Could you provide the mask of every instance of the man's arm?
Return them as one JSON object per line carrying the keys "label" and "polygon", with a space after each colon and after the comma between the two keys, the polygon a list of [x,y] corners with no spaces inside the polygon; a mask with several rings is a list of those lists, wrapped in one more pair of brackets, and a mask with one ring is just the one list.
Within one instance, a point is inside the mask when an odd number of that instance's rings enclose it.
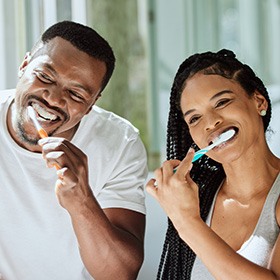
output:
{"label": "man's arm", "polygon": [[79,246],[80,254],[85,265],[90,274],[96,279],[136,279],[139,270],[143,261],[143,245],[145,225],[145,218],[144,214],[129,210],[118,208],[109,208],[103,211],[93,194],[89,185],[87,156],[79,149],[67,140],[60,138],[51,137],[42,139],[39,142],[42,147],[42,153],[49,167],[56,165],[63,167],[57,171],[58,178],[55,189],[57,197],[61,206],[65,208],[70,215]]}
{"label": "man's arm", "polygon": [[72,223],[78,240],[81,257],[87,269],[95,279],[136,279],[138,273],[143,261],[144,254],[143,250],[145,223],[145,215],[129,210],[117,208],[105,209],[103,212],[97,204],[90,201],[84,208],[71,214]]}

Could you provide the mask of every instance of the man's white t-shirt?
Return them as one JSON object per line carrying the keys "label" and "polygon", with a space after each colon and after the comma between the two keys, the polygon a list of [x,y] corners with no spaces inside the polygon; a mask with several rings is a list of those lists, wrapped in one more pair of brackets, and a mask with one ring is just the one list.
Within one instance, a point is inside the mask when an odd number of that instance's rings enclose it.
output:
{"label": "man's white t-shirt", "polygon": [[[56,170],[48,168],[40,153],[33,153],[17,145],[11,137],[7,129],[6,120],[7,110],[13,98],[14,90],[0,92],[0,235],[0,272],[4,280],[75,280],[92,279],[87,272],[81,260],[76,239],[68,212],[59,205],[54,190],[54,186],[57,179]],[[89,172],[89,182],[94,194],[102,208],[124,208],[140,212],[145,214],[144,192],[143,187],[147,175],[146,160],[146,151],[139,137],[138,130],[127,121],[94,105],[90,113],[83,118],[79,127],[71,142],[81,149],[88,156]]]}

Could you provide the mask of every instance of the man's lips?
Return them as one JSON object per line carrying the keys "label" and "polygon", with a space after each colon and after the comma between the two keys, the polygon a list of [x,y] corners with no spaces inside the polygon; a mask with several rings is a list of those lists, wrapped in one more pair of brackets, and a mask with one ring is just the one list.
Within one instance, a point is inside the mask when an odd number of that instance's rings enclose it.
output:
{"label": "man's lips", "polygon": [[47,110],[47,108],[40,105],[40,104],[34,102],[30,104],[32,106],[36,113],[38,121],[47,122],[54,122],[60,120],[60,116],[54,113],[55,112],[50,112],[50,110]]}

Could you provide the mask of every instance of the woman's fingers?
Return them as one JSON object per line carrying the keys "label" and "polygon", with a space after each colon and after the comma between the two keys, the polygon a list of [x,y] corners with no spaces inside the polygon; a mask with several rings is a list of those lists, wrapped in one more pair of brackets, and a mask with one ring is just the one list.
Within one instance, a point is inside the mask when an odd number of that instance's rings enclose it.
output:
{"label": "woman's fingers", "polygon": [[149,194],[155,198],[157,198],[156,194],[157,190],[156,180],[154,179],[150,179],[146,185],[146,190]]}
{"label": "woman's fingers", "polygon": [[164,162],[162,167],[163,169],[163,176],[166,178],[168,178],[174,174],[176,172],[174,172],[178,166],[181,162],[178,160],[168,160]]}
{"label": "woman's fingers", "polygon": [[171,185],[176,185],[180,184],[183,180],[185,182],[191,180],[189,174],[190,169],[191,171],[192,165],[192,160],[194,155],[194,151],[191,147],[184,159],[180,162],[179,160],[168,160],[164,162],[161,168],[158,168],[154,171],[155,177],[150,180],[146,185],[146,189],[149,194],[156,198],[157,196],[158,189],[161,189],[163,187],[168,187],[172,181]]}
{"label": "woman's fingers", "polygon": [[179,178],[180,179],[185,179],[187,175],[193,166],[192,161],[194,154],[195,153],[193,148],[190,148],[187,153],[185,157],[181,162],[176,169],[176,174]]}

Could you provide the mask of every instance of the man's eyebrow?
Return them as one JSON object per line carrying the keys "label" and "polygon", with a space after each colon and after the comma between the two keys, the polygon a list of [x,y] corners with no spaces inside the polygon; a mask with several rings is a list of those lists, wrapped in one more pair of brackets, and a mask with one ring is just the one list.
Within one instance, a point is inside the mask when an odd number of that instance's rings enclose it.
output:
{"label": "man's eyebrow", "polygon": [[[210,101],[212,101],[217,98],[218,98],[224,94],[232,93],[232,91],[230,90],[223,90],[219,92],[214,95],[210,98]],[[184,113],[183,112],[184,117],[185,117],[195,111],[195,109],[191,109],[189,110]]]}
{"label": "man's eyebrow", "polygon": [[[79,83],[74,83],[73,86],[77,87],[84,91],[87,95],[91,96],[92,90],[90,88],[86,87],[83,85]],[[44,63],[44,66],[54,74],[57,74],[56,70],[54,69],[52,65],[48,63]]]}
{"label": "man's eyebrow", "polygon": [[89,96],[91,96],[92,92],[92,90],[90,88],[86,87],[85,86],[78,83],[74,83],[73,86],[79,88],[83,91]]}
{"label": "man's eyebrow", "polygon": [[44,63],[43,66],[47,68],[49,70],[55,74],[58,73],[56,71],[52,66],[52,65],[48,63]]}

